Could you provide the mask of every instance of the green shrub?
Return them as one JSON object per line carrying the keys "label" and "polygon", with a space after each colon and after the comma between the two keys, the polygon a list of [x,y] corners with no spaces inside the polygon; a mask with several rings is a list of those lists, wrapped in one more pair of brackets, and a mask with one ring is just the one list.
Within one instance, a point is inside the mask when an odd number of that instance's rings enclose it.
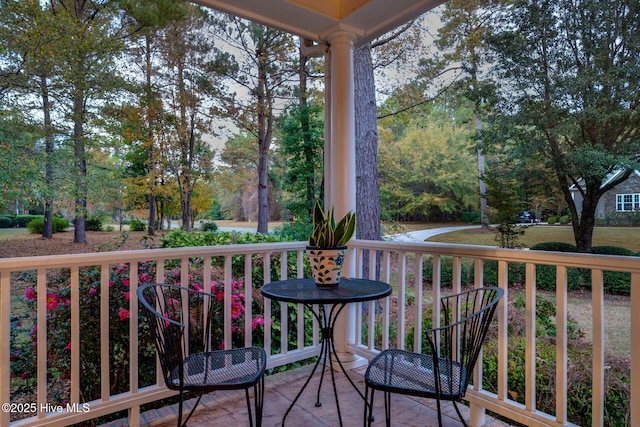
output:
{"label": "green shrub", "polygon": [[213,222],[204,222],[201,227],[202,231],[215,231],[218,229],[217,225]]}
{"label": "green shrub", "polygon": [[[621,295],[630,295],[630,286],[631,274],[627,272],[603,271],[604,292],[608,294]],[[625,256],[638,256],[634,251],[625,248],[613,246],[594,246],[592,249],[592,253],[599,254]]]}
{"label": "green shrub", "polygon": [[[444,256],[440,258],[440,278],[442,287],[451,287],[453,282],[453,258],[451,257]],[[432,257],[424,258],[423,267],[423,275],[426,280],[431,281],[433,276],[433,261]],[[473,267],[470,268],[468,263],[463,262],[461,268],[461,280],[463,284],[468,283],[473,278]]]}
{"label": "green shrub", "polygon": [[[498,286],[498,261],[488,260],[483,261],[483,281],[486,286]],[[525,263],[508,263],[508,280],[509,284],[524,283],[525,277]],[[471,265],[471,277],[473,277],[475,265]]]}
{"label": "green shrub", "polygon": [[637,256],[636,252],[622,247],[612,246],[592,246],[592,253],[595,254],[618,255],[623,256]]}
{"label": "green shrub", "polygon": [[13,222],[11,219],[11,218],[4,216],[0,216],[0,228],[9,228],[13,226]]}
{"label": "green shrub", "polygon": [[281,237],[286,240],[291,241],[307,241],[312,231],[312,227],[313,227],[311,223],[304,223],[296,221],[288,223],[284,223],[276,228],[273,232],[273,234]]}
{"label": "green shrub", "polygon": [[570,224],[568,223],[571,221],[571,217],[568,215],[564,215],[559,218],[559,223],[562,225]]}
{"label": "green shrub", "polygon": [[577,250],[575,245],[563,242],[544,242],[542,243],[535,244],[530,247],[530,250],[555,251],[562,252],[576,252]]}
{"label": "green shrub", "polygon": [[[175,230],[160,238],[161,248],[173,248],[199,246],[212,246],[236,244],[247,244],[270,243],[291,241],[276,235],[255,233],[243,233],[231,231],[189,232],[182,230]],[[244,278],[244,255],[234,255],[232,259],[232,270],[234,279]],[[278,253],[271,256],[271,264],[270,281],[279,280],[280,274],[281,257]],[[262,263],[257,263],[253,269],[252,275],[254,286],[260,287],[264,282],[264,267]],[[288,255],[287,263],[288,277],[294,277],[297,269],[296,265],[297,261],[295,253]],[[212,258],[212,265],[220,267],[224,266],[224,257]],[[307,259],[305,257],[305,277],[310,277],[310,267]]]}
{"label": "green shrub", "polygon": [[90,216],[86,218],[85,223],[85,227],[87,231],[102,231],[103,219],[102,217],[95,215],[94,216]]}
{"label": "green shrub", "polygon": [[475,211],[471,212],[462,212],[461,219],[462,222],[470,223],[475,224],[480,224],[481,222],[481,213],[478,211]]}
{"label": "green shrub", "polygon": [[41,218],[45,218],[41,215],[17,215],[15,216],[11,216],[13,222],[13,226],[23,228],[27,227],[28,223],[35,219]]}
{"label": "green shrub", "polygon": [[129,230],[132,231],[146,231],[147,229],[147,224],[142,221],[136,219],[132,219],[129,223]]}
{"label": "green shrub", "polygon": [[[56,217],[54,216],[52,219],[52,229],[53,233],[62,232],[66,230],[69,227],[70,223],[68,219]],[[44,229],[44,218],[37,218],[30,221],[27,225],[27,227],[32,234],[42,234]]]}
{"label": "green shrub", "polygon": [[547,220],[547,223],[552,225],[558,223],[559,219],[559,217],[557,216],[549,216]]}
{"label": "green shrub", "polygon": [[[567,409],[569,421],[576,425],[591,425],[592,421],[591,399],[592,377],[592,344],[585,340],[574,319],[569,319],[568,328],[568,355],[569,359],[568,370],[569,381],[567,396]],[[536,375],[535,398],[537,409],[547,413],[555,413],[556,404],[555,323],[556,312],[554,306],[546,301],[539,301],[536,308],[537,322],[536,327],[539,338],[536,344],[535,369]],[[609,367],[605,371],[605,426],[625,427],[629,425],[630,367],[626,359],[614,355],[606,355],[604,364]],[[525,315],[524,297],[516,297],[509,311],[509,334],[508,347],[509,361],[507,370],[509,397],[518,402],[525,404],[525,377],[526,343],[524,335]],[[498,376],[498,342],[496,334],[490,335],[484,347],[483,370],[483,387],[491,392],[497,392]]]}

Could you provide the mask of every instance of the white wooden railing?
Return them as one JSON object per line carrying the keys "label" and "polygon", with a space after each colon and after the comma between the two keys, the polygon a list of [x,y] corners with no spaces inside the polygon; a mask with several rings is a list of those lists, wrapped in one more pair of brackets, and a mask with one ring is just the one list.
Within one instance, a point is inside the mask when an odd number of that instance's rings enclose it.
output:
{"label": "white wooden railing", "polygon": [[[0,259],[0,404],[0,426],[63,426],[123,411],[132,425],[139,425],[141,405],[172,396],[158,377],[155,384],[138,386],[138,303],[134,291],[140,282],[137,274],[130,274],[129,323],[129,389],[115,394],[110,393],[109,374],[109,331],[116,321],[109,312],[110,297],[108,292],[100,292],[100,330],[82,330],[81,318],[80,272],[87,267],[99,268],[99,289],[109,289],[110,273],[115,265],[128,265],[131,271],[137,271],[139,264],[152,262],[156,265],[154,281],[167,281],[166,265],[179,265],[179,283],[189,283],[190,277],[189,264],[196,259],[202,260],[202,282],[244,280],[245,317],[263,315],[265,320],[262,337],[256,337],[249,321],[244,324],[245,345],[261,338],[268,353],[268,368],[307,359],[318,352],[318,328],[313,326],[310,340],[304,341],[305,323],[302,306],[280,304],[280,319],[273,319],[275,303],[265,302],[262,314],[252,312],[254,297],[253,288],[271,280],[268,274],[257,284],[252,276],[252,267],[262,262],[265,272],[272,271],[272,262],[280,262],[279,279],[303,276],[305,242],[128,251],[77,255]],[[462,262],[474,264],[473,286],[483,286],[483,263],[489,260],[498,262],[498,285],[508,291],[508,268],[511,263],[525,263],[526,323],[525,404],[512,400],[508,392],[508,292],[500,304],[498,312],[498,385],[495,393],[482,389],[482,369],[476,371],[473,388],[466,394],[471,406],[471,425],[481,425],[485,409],[523,424],[533,426],[572,426],[567,417],[568,370],[567,337],[567,269],[577,267],[592,270],[593,353],[592,426],[601,426],[604,422],[605,334],[603,271],[631,272],[631,307],[640,307],[640,259],[633,257],[603,256],[502,249],[492,247],[446,244],[351,241],[350,255],[357,276],[362,275],[363,253],[369,253],[369,271],[379,271],[379,278],[392,284],[395,292],[383,301],[359,304],[355,308],[355,321],[345,326],[351,330],[345,336],[355,337],[353,342],[342,343],[350,351],[369,360],[381,348],[392,347],[420,349],[420,339],[405,343],[408,329],[413,328],[415,337],[421,336],[422,314],[427,305],[432,305],[435,325],[439,320],[437,302],[442,292],[456,292],[462,288]],[[555,265],[557,322],[555,395],[557,399],[555,414],[543,413],[536,408],[536,295],[535,270],[537,265]],[[60,268],[69,271],[71,322],[70,370],[68,402],[55,401],[47,364],[47,343],[53,331],[47,331],[47,283]],[[37,371],[34,396],[29,399],[11,398],[18,379],[11,380],[10,364],[16,344],[11,344],[11,317],[24,307],[20,301],[25,289],[19,279],[23,272],[34,272],[37,295]],[[82,402],[80,355],[84,340],[100,340],[100,397],[90,402]],[[640,424],[640,311],[632,309],[629,329],[631,374],[630,425]],[[225,286],[224,336],[226,347],[232,344],[231,287]],[[453,285],[443,291],[440,285],[440,265],[445,256],[453,260]],[[294,326],[298,339],[294,345],[273,345],[277,337],[282,344],[289,341],[289,311],[297,316]],[[243,277],[234,277],[232,261],[244,260]],[[423,278],[423,264],[427,259],[433,262],[433,277]],[[432,288],[412,287],[412,283],[421,283],[424,278],[437,285]],[[211,259],[222,259],[224,266],[220,272],[211,267]],[[414,314],[412,323],[401,321],[409,311]],[[294,269],[279,261],[287,257],[293,260]],[[281,326],[278,334],[273,328],[270,319]],[[391,303],[397,301],[396,315],[392,315]]]}

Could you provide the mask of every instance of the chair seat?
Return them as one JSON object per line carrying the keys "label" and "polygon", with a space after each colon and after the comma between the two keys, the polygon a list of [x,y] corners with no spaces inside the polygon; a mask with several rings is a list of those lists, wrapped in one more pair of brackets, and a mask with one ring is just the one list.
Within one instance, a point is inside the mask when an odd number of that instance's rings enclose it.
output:
{"label": "chair seat", "polygon": [[[371,362],[365,374],[365,381],[369,387],[385,391],[424,397],[436,398],[437,394],[434,373],[434,359],[432,355],[421,354],[395,349],[388,349],[378,354]],[[459,399],[465,393],[461,389],[466,373],[464,366],[450,360],[438,358],[440,386],[440,399],[447,400]]]}
{"label": "chair seat", "polygon": [[[254,347],[248,347],[228,350],[220,350],[198,353],[190,355],[183,361],[184,373],[184,382],[183,387],[187,389],[205,391],[213,391],[219,389],[241,389],[250,387],[256,384],[263,374],[266,363],[266,353],[262,348]],[[171,383],[168,388],[180,389],[179,367],[175,367],[171,375]]]}

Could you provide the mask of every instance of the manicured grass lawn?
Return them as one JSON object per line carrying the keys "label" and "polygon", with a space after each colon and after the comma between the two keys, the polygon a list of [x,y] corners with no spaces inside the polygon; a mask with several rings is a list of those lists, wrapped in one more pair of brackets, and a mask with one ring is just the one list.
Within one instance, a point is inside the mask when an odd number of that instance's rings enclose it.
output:
{"label": "manicured grass lawn", "polygon": [[[635,251],[640,251],[640,227],[596,227],[594,231],[593,246],[614,246],[623,247]],[[526,247],[543,242],[563,242],[575,244],[571,226],[558,226],[535,225],[527,228],[525,234],[517,240]],[[453,232],[435,236],[429,239],[430,242],[438,242],[496,246],[495,234],[491,232],[485,232],[478,228]]]}
{"label": "manicured grass lawn", "polygon": [[0,231],[0,240],[2,240],[10,238],[14,238],[18,235],[22,234],[26,235],[30,233],[29,232],[26,228],[1,228]]}

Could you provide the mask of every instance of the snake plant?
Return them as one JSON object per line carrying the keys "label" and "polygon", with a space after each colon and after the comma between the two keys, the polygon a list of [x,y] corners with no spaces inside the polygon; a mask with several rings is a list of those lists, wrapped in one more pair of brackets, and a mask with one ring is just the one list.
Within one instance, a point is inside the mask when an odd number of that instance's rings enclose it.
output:
{"label": "snake plant", "polygon": [[332,248],[344,246],[353,236],[355,232],[356,222],[356,217],[354,212],[350,211],[336,223],[334,217],[334,208],[332,207],[328,214],[322,209],[319,201],[316,201],[313,217],[313,231],[309,238],[309,246],[324,248]]}

